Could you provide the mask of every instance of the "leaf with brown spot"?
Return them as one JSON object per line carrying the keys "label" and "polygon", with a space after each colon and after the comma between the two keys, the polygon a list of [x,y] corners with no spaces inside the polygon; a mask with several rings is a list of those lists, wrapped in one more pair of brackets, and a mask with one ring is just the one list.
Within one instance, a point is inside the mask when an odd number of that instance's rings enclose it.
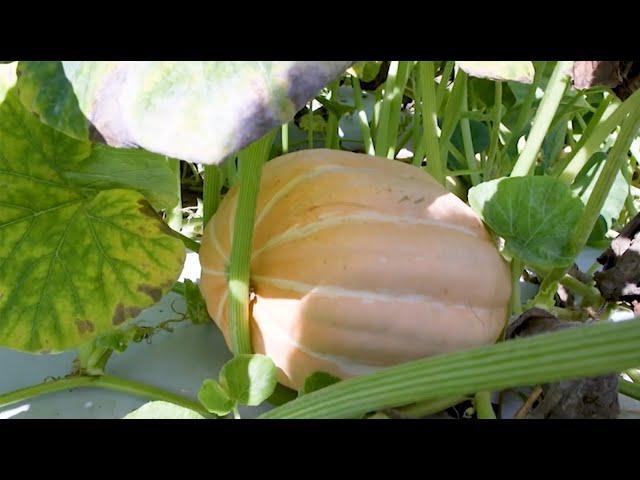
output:
{"label": "leaf with brown spot", "polygon": [[95,328],[92,322],[91,322],[87,320],[76,320],[76,325],[78,329],[78,331],[82,334],[89,333],[93,332]]}
{"label": "leaf with brown spot", "polygon": [[162,290],[159,288],[144,284],[142,284],[138,286],[137,290],[146,294],[154,300],[154,302],[155,302],[159,301],[162,296]]}
{"label": "leaf with brown spot", "polygon": [[118,147],[140,147],[156,153],[193,162],[216,164],[258,139],[274,128],[293,119],[294,115],[326,85],[346,70],[354,62],[348,61],[75,61],[64,61],[63,66],[67,77],[73,86],[82,111],[110,145]]}
{"label": "leaf with brown spot", "polygon": [[115,310],[114,316],[113,316],[112,320],[112,324],[117,326],[123,323],[125,319],[125,310],[123,305],[122,304],[118,304]]}
{"label": "leaf with brown spot", "polygon": [[141,194],[132,190],[114,188],[95,190],[80,185],[66,177],[92,154],[92,144],[69,137],[37,120],[22,104],[14,87],[0,104],[0,249],[0,345],[23,351],[39,352],[45,349],[57,352],[72,349],[94,338],[111,332],[122,323],[152,305],[166,293],[179,276],[185,259],[185,248],[181,241],[161,230],[162,222],[158,215],[142,214],[140,207],[151,208]]}

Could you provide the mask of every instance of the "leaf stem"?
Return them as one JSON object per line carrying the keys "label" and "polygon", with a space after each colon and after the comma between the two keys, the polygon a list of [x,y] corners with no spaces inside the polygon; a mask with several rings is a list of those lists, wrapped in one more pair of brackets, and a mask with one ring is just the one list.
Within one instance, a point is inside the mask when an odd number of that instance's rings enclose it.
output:
{"label": "leaf stem", "polygon": [[0,408],[43,395],[78,388],[100,388],[129,394],[154,400],[161,400],[193,410],[208,418],[215,418],[197,402],[160,388],[109,375],[91,376],[81,375],[83,376],[74,376],[53,380],[0,395]]}
{"label": "leaf stem", "polygon": [[229,320],[232,348],[235,355],[252,353],[251,339],[249,328],[249,296],[250,262],[256,206],[261,177],[262,166],[268,158],[275,135],[274,130],[242,150],[239,154],[239,192],[235,216],[235,220],[229,270]]}
{"label": "leaf stem", "polygon": [[287,154],[289,150],[289,125],[290,124],[286,123],[282,125],[281,130],[281,144],[282,152],[283,154]]}
{"label": "leaf stem", "polygon": [[640,400],[640,385],[623,379],[619,379],[618,387],[618,391],[623,394],[636,400]]}
{"label": "leaf stem", "polygon": [[435,108],[436,112],[439,112],[443,101],[445,91],[446,91],[450,77],[454,67],[454,61],[447,61],[444,66],[440,81],[437,88],[435,102]]}
{"label": "leaf stem", "polygon": [[514,126],[503,150],[507,152],[511,149],[514,143],[517,142],[526,125],[530,118],[530,112],[536,97],[536,91],[541,82],[546,63],[544,61],[539,63],[533,82],[530,86],[527,95],[524,100]]}
{"label": "leaf stem", "polygon": [[[478,169],[478,163],[475,157],[475,152],[471,132],[469,118],[463,114],[468,111],[468,82],[465,82],[463,95],[460,124],[461,131],[466,162],[468,168],[476,170]],[[473,187],[481,182],[479,173],[474,173],[470,176]]]}
{"label": "leaf stem", "polygon": [[539,107],[535,115],[532,123],[532,127],[528,136],[525,147],[519,157],[511,173],[511,176],[525,176],[529,174],[533,168],[537,156],[545,136],[554,117],[570,78],[567,72],[574,62],[571,61],[558,61],[554,69]]}
{"label": "leaf stem", "polygon": [[235,405],[232,410],[234,420],[235,419],[241,419],[241,417],[237,405]]}
{"label": "leaf stem", "polygon": [[367,115],[362,102],[362,93],[359,79],[356,77],[352,77],[351,80],[354,93],[354,98],[356,110],[364,145],[364,148],[367,154],[371,155],[375,155],[375,151],[372,140],[371,131],[367,117]]}
{"label": "leaf stem", "polygon": [[490,392],[483,391],[475,394],[474,400],[474,405],[477,415],[478,419],[497,419],[491,403],[491,396]]}
{"label": "leaf stem", "polygon": [[427,400],[419,402],[403,407],[397,409],[398,411],[407,416],[417,418],[421,418],[438,413],[462,402],[468,397],[458,395],[456,396],[451,396]]}
{"label": "leaf stem", "polygon": [[176,204],[166,212],[167,224],[174,230],[178,232],[181,230],[183,221],[182,214],[181,178],[181,164],[180,160],[167,158],[171,169],[174,173],[177,186],[178,199]]}
{"label": "leaf stem", "polygon": [[[338,123],[339,119],[337,115],[333,112],[329,110],[328,119],[325,135],[325,148],[330,149],[339,149]],[[335,100],[337,92],[338,86],[338,81],[336,80],[329,85],[330,95],[330,100]]]}
{"label": "leaf stem", "polygon": [[199,252],[200,244],[196,241],[175,230],[171,230],[171,235],[181,240],[187,249],[197,253]]}
{"label": "leaf stem", "polygon": [[[217,210],[221,199],[221,195],[222,181],[223,181],[221,169],[215,165],[205,165],[204,168],[203,204],[203,222],[205,226]],[[233,157],[225,160],[228,161],[233,161]]]}
{"label": "leaf stem", "polygon": [[491,136],[487,160],[485,167],[485,179],[489,180],[494,178],[494,169],[495,159],[498,151],[500,127],[502,119],[502,82],[496,80],[494,90],[494,101]]}
{"label": "leaf stem", "polygon": [[560,284],[571,290],[575,293],[583,297],[583,305],[585,300],[587,304],[595,305],[596,304],[601,304],[603,300],[598,289],[592,286],[587,285],[584,283],[568,274],[565,274],[559,281]]}
{"label": "leaf stem", "polygon": [[623,122],[627,115],[640,109],[640,90],[638,90],[621,104],[606,104],[606,108],[600,107],[589,124],[588,129],[590,129],[589,135],[583,135],[581,140],[565,162],[567,164],[558,177],[559,179],[567,184],[571,184],[587,162],[594,154],[600,150],[602,144],[614,129]]}
{"label": "leaf stem", "polygon": [[522,262],[518,258],[513,258],[510,263],[511,277],[511,287],[512,289],[510,299],[510,309],[512,315],[520,315],[522,312],[520,278],[522,274],[523,268]]}
{"label": "leaf stem", "polygon": [[439,136],[437,123],[436,106],[436,99],[434,79],[434,63],[431,61],[422,61],[418,63],[419,75],[419,85],[420,95],[422,102],[422,115],[423,137],[418,150],[426,152],[427,162],[426,169],[439,183],[444,184],[445,180],[444,171],[439,149]]}

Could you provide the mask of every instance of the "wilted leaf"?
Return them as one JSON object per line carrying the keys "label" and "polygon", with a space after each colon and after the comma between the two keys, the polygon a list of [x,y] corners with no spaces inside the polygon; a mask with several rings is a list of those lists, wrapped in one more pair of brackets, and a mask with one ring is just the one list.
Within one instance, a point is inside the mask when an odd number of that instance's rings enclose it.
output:
{"label": "wilted leaf", "polygon": [[456,64],[469,75],[476,77],[502,81],[514,81],[522,83],[532,83],[534,79],[535,73],[533,63],[529,61],[457,61]]}
{"label": "wilted leaf", "polygon": [[272,360],[267,356],[259,354],[250,355],[244,354],[236,356],[224,365],[220,373],[220,383],[226,390],[231,398],[239,403],[250,406],[257,406],[271,396],[275,389],[277,382],[277,370]]}
{"label": "wilted leaf", "polygon": [[21,101],[27,109],[36,114],[42,122],[74,138],[81,140],[87,140],[89,136],[89,124],[79,107],[77,98],[69,81],[66,77],[60,61],[20,61],[17,70],[19,78],[17,84]]}
{"label": "wilted leaf", "polygon": [[469,203],[495,233],[505,239],[505,247],[525,262],[531,265],[548,268],[566,266],[570,264],[576,253],[571,250],[569,241],[583,209],[582,202],[573,196],[568,186],[555,178],[544,176],[528,176],[522,177],[501,178],[480,184],[469,190]]}
{"label": "wilted leaf", "polygon": [[219,164],[226,157],[261,137],[274,128],[291,120],[297,111],[325,85],[343,72],[353,62],[283,62],[222,61],[216,62],[190,61],[85,62],[63,62],[65,72],[73,86],[83,112],[110,145],[121,147],[142,147],[151,151],[187,161]]}
{"label": "wilted leaf", "polygon": [[621,62],[617,61],[577,61],[573,63],[572,74],[572,83],[575,88],[582,89],[598,86],[614,87],[620,84],[623,80],[621,75],[620,66]]}
{"label": "wilted leaf", "polygon": [[168,228],[140,193],[119,189],[89,192],[68,181],[62,171],[68,172],[80,166],[91,150],[91,143],[77,141],[43,124],[24,108],[13,88],[0,106],[0,247],[0,345],[27,351],[60,351],[72,348],[113,330],[159,300],[175,282],[181,271],[185,256],[183,243],[167,233]]}
{"label": "wilted leaf", "polygon": [[167,402],[161,401],[153,401],[147,403],[122,418],[124,419],[154,419],[161,420],[159,419],[196,420],[205,419],[202,415],[190,409]]}

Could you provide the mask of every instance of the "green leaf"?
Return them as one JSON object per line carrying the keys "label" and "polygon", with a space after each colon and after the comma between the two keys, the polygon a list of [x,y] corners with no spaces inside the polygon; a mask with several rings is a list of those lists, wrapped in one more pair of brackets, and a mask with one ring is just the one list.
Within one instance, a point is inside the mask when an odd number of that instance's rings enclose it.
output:
{"label": "green leaf", "polygon": [[300,395],[304,395],[321,389],[338,382],[342,380],[334,376],[325,372],[315,372],[306,378],[302,388],[300,391]]}
{"label": "green leaf", "polygon": [[91,143],[77,141],[45,125],[23,107],[14,88],[0,106],[0,345],[31,352],[63,351],[77,346],[116,329],[125,322],[156,302],[171,288],[181,271],[185,256],[185,249],[181,241],[170,235],[168,228],[142,195],[130,190],[116,189],[89,193],[67,180],[62,171],[71,172],[90,154]]}
{"label": "green leaf", "polygon": [[[490,135],[489,128],[483,123],[474,120],[470,120],[469,123],[473,145],[474,153],[479,153],[484,151],[488,148],[490,140]],[[450,141],[460,152],[464,153],[464,147],[462,137],[460,124],[458,124],[455,129],[451,137]],[[454,155],[449,152],[448,159],[448,164],[456,164]],[[463,168],[467,165],[458,165],[458,168]]]}
{"label": "green leaf", "polygon": [[[612,226],[619,216],[623,208],[629,192],[629,186],[621,171],[618,171],[608,195],[600,212],[601,216],[592,233],[589,240],[590,243],[598,242],[602,240],[607,232]],[[598,152],[592,156],[583,169],[579,173],[571,187],[575,194],[586,204],[604,167],[607,156],[604,152]]]}
{"label": "green leaf", "polygon": [[174,161],[163,156],[140,149],[118,149],[94,143],[90,156],[71,170],[62,172],[66,179],[79,186],[93,190],[103,190],[117,188],[129,188],[139,191],[158,210],[172,208],[179,202],[179,185],[177,181],[175,172],[172,168],[170,162]]}
{"label": "green leaf", "polygon": [[343,61],[331,62],[314,61],[310,62],[196,61],[153,61],[107,62],[63,62],[64,69],[78,97],[81,110],[110,145],[120,147],[140,146],[148,150],[174,158],[195,162],[219,164],[226,158],[261,137],[274,128],[293,119],[296,112],[324,86],[343,72],[352,62]]}
{"label": "green leaf", "polygon": [[382,63],[381,61],[364,61],[362,62],[356,62],[353,66],[349,68],[348,72],[352,75],[358,78],[362,81],[366,82],[370,82],[374,80],[378,74],[380,70]]}
{"label": "green leaf", "polygon": [[260,416],[266,419],[289,419],[356,418],[367,412],[445,397],[463,396],[478,391],[494,391],[608,374],[640,365],[640,319],[619,322],[599,322],[555,332],[510,340],[491,345],[424,358],[345,380],[321,390],[298,398]]}
{"label": "green leaf", "polygon": [[9,63],[0,64],[0,103],[4,100],[6,94],[15,84],[17,80],[17,75],[16,70],[18,61]]}
{"label": "green leaf", "polygon": [[503,178],[483,183],[469,190],[469,203],[495,233],[504,238],[506,248],[527,264],[544,268],[559,267],[570,264],[577,253],[572,251],[569,242],[573,231],[583,210],[583,203],[572,194],[568,186],[553,177],[527,176],[521,177]]}
{"label": "green leaf", "polygon": [[508,81],[507,85],[511,91],[515,98],[515,102],[513,106],[517,107],[523,104],[526,98],[528,97],[531,86],[527,84],[520,83],[518,82]]}
{"label": "green leaf", "polygon": [[528,61],[457,61],[456,65],[471,76],[493,80],[506,81],[512,81],[529,84],[533,82],[535,71],[532,62]]}
{"label": "green leaf", "polygon": [[544,139],[541,150],[542,158],[542,170],[543,172],[550,168],[557,157],[560,153],[565,144],[565,139],[567,131],[567,122],[558,122],[547,134]]}
{"label": "green leaf", "polygon": [[17,71],[19,78],[17,84],[21,100],[27,109],[36,114],[42,122],[78,140],[87,140],[89,136],[89,124],[79,107],[77,98],[70,83],[66,77],[60,61],[22,61],[18,63]]}
{"label": "green leaf", "polygon": [[271,396],[275,389],[277,382],[277,369],[272,360],[267,356],[259,354],[242,354],[236,356],[224,365],[220,373],[220,383],[227,391],[230,397],[239,403],[251,406],[257,406]]}
{"label": "green leaf", "polygon": [[229,395],[226,389],[213,379],[206,379],[203,383],[198,394],[198,398],[201,404],[210,412],[220,416],[226,415],[234,408],[235,404],[234,400]]}
{"label": "green leaf", "polygon": [[190,420],[201,420],[205,419],[202,415],[190,409],[167,402],[161,401],[153,401],[145,404],[123,417],[123,419],[133,419],[137,420],[142,419],[167,419]]}

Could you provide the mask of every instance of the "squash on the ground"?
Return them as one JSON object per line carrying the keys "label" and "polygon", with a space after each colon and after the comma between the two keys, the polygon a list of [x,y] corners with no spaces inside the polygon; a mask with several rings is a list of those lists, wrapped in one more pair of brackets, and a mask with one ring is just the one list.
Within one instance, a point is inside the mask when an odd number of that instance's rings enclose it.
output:
{"label": "squash on the ground", "polygon": [[[478,216],[454,194],[448,192],[423,170],[397,161],[342,151],[318,149],[301,151],[275,158],[264,166],[257,206],[251,265],[251,332],[254,351],[269,355],[278,367],[280,382],[297,390],[311,373],[324,371],[342,379],[422,357],[495,342],[504,327],[511,288],[509,270]],[[199,256],[202,268],[201,288],[209,312],[230,344],[228,325],[228,294],[226,272],[231,246],[238,189],[232,188],[205,229]]]}

